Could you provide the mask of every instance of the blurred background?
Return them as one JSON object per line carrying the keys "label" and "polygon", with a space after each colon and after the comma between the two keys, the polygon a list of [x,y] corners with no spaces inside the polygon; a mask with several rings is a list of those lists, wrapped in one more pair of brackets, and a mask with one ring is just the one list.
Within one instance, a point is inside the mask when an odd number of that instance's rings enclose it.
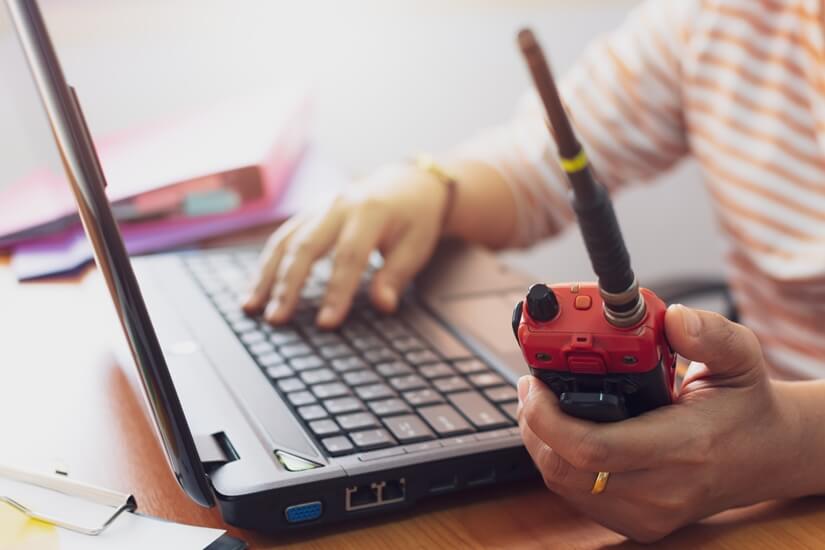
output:
{"label": "blurred background", "polygon": [[[527,23],[538,32],[558,72],[570,65],[590,39],[617,26],[636,2],[632,0],[349,0],[345,1],[201,0],[42,0],[42,6],[69,81],[77,89],[93,134],[106,135],[174,115],[177,111],[255,90],[276,88],[281,82],[308,82],[314,101],[313,143],[346,173],[356,178],[381,164],[424,151],[433,152],[448,148],[480,129],[506,121],[529,82],[514,44],[515,32]],[[715,225],[698,171],[689,161],[656,182],[625,191],[616,202],[637,272],[645,282],[686,274],[717,274],[720,268]],[[549,281],[593,278],[578,232],[569,230],[559,238],[526,251],[507,252],[506,260]],[[15,153],[16,138],[7,126],[0,124],[0,182]]]}

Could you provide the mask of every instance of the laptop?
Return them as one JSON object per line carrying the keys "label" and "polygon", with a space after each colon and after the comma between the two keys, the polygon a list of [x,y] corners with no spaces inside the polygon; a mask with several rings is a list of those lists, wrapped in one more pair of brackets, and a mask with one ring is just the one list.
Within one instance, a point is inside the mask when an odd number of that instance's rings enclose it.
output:
{"label": "laptop", "polygon": [[414,507],[421,500],[487,485],[506,483],[536,475],[517,430],[515,381],[527,370],[513,338],[510,313],[530,282],[485,251],[455,243],[444,243],[402,301],[398,314],[388,316],[374,312],[363,295],[357,297],[351,315],[337,331],[321,331],[312,323],[330,263],[321,260],[304,289],[297,315],[288,325],[274,327],[241,313],[239,302],[257,266],[257,250],[246,248],[194,251],[129,258],[106,196],[106,181],[74,90],[68,86],[36,1],[6,0],[8,11],[34,81],[99,268],[108,287],[132,357],[140,388],[171,468],[182,489],[200,506],[218,506],[225,521],[239,527],[269,532],[294,530],[382,515]]}

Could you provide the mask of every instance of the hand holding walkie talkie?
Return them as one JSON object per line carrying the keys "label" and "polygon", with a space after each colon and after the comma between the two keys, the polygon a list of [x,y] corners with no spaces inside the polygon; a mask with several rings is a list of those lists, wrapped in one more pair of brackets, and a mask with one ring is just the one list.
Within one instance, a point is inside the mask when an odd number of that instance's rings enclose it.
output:
{"label": "hand holding walkie talkie", "polygon": [[532,32],[525,29],[518,34],[518,42],[546,111],[550,131],[557,145],[560,163],[569,180],[573,194],[572,203],[598,283],[581,283],[548,285],[537,283],[531,287],[525,299],[516,305],[512,322],[515,336],[533,375],[545,382],[558,396],[563,410],[571,415],[597,421],[617,421],[671,403],[676,358],[664,337],[665,304],[651,291],[640,288],[633,272],[612,204],[605,188],[594,179],[585,151],[576,138],[543,53]]}

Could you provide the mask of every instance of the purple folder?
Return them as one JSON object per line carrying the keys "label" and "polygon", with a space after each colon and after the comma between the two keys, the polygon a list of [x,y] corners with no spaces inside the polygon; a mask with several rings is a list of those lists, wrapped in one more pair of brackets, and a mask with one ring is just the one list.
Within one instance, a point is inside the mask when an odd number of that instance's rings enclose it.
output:
{"label": "purple folder", "polygon": [[[327,199],[343,186],[346,180],[341,171],[314,149],[310,149],[305,155],[283,195],[267,203],[246,207],[231,214],[145,223],[134,225],[121,224],[121,231],[129,253],[134,255],[167,250],[196,242],[208,238],[284,219],[298,211],[312,206]],[[92,260],[91,247],[81,227],[75,227],[57,235],[18,246],[12,253],[11,268],[20,281],[74,273]]]}

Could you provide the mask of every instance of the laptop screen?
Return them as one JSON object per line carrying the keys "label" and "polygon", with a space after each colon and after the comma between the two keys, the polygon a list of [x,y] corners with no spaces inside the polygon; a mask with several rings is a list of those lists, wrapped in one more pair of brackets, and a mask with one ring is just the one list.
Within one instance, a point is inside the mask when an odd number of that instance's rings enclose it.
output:
{"label": "laptop screen", "polygon": [[[4,122],[8,111],[20,135],[13,149],[21,156],[12,164],[11,178],[24,177],[34,168],[43,167],[46,171],[65,175],[58,181],[73,193],[84,228],[94,250],[97,265],[105,279],[134,359],[169,462],[180,484],[193,500],[204,506],[212,506],[214,498],[148,314],[118,228],[105,193],[105,180],[73,89],[67,85],[37,3],[33,0],[6,0],[8,11],[0,9],[0,86],[5,100],[1,106]],[[9,40],[9,28],[15,28],[19,41]],[[3,137],[14,142],[15,136]],[[47,148],[48,137],[53,142]]]}

